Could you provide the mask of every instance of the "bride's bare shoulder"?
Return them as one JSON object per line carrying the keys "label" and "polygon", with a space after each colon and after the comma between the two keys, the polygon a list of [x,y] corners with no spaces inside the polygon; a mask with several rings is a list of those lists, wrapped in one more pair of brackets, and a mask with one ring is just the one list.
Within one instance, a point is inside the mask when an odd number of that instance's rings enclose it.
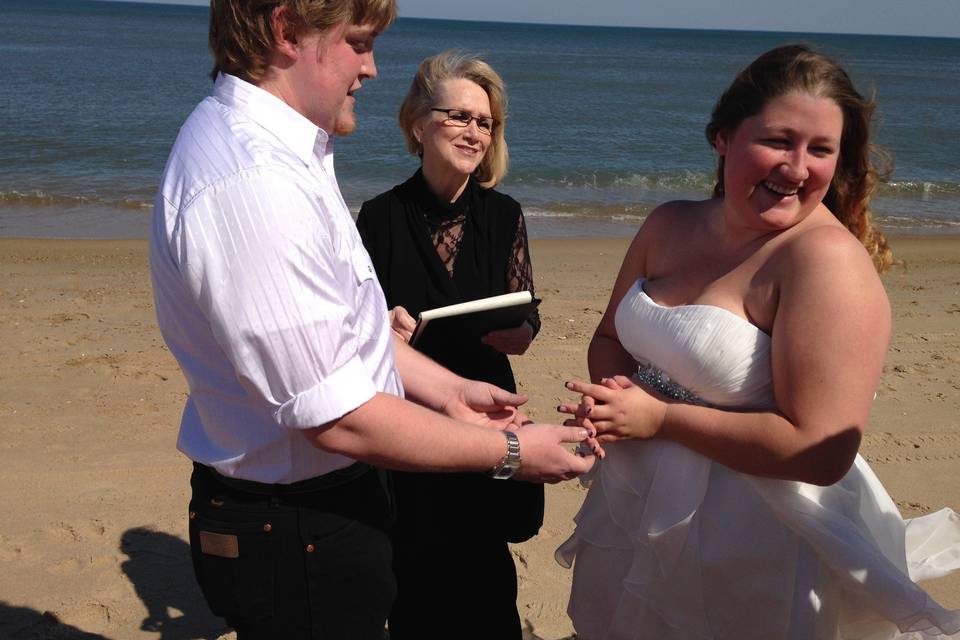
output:
{"label": "bride's bare shoulder", "polygon": [[642,234],[664,237],[676,234],[683,235],[689,233],[689,230],[704,222],[710,212],[714,210],[717,205],[716,200],[704,200],[700,201],[688,200],[676,200],[660,204],[650,212],[640,230]]}

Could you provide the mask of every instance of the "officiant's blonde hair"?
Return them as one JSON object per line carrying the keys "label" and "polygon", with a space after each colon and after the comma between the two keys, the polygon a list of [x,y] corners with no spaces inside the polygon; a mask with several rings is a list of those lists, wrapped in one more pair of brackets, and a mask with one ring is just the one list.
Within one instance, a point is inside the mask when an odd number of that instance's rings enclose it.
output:
{"label": "officiant's blonde hair", "polygon": [[450,80],[465,79],[475,83],[485,91],[490,103],[491,115],[496,122],[484,157],[473,174],[482,186],[490,188],[500,182],[508,171],[509,157],[505,134],[505,123],[507,107],[507,97],[503,80],[489,64],[475,55],[460,51],[449,50],[423,60],[418,69],[408,92],[401,105],[398,115],[398,124],[405,137],[408,151],[422,157],[423,149],[413,132],[417,122],[430,114],[430,109],[436,107],[435,98],[443,82]]}

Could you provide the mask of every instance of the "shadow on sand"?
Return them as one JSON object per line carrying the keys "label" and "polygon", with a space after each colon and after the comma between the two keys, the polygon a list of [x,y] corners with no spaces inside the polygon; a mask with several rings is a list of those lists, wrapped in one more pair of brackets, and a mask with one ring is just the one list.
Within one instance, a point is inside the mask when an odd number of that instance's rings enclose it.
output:
{"label": "shadow on sand", "polygon": [[[188,545],[176,536],[139,527],[127,530],[121,538],[120,549],[129,558],[122,563],[122,568],[148,611],[147,617],[141,622],[140,629],[161,640],[214,640],[229,630],[221,619],[210,613],[194,578]],[[62,621],[52,611],[41,611],[0,601],[0,638],[14,640],[112,640],[106,636],[85,631]]]}
{"label": "shadow on sand", "polygon": [[137,594],[148,610],[148,614],[141,624],[141,630],[157,632],[159,640],[214,640],[229,630],[222,619],[213,615],[209,610],[194,577],[189,545],[177,537],[145,528],[131,528],[122,535],[120,548],[129,558],[122,565],[122,569],[136,590]]}
{"label": "shadow on sand", "polygon": [[60,621],[54,613],[47,611],[42,612],[26,607],[15,606],[0,600],[0,637],[12,640],[109,640],[103,636],[86,632]]}

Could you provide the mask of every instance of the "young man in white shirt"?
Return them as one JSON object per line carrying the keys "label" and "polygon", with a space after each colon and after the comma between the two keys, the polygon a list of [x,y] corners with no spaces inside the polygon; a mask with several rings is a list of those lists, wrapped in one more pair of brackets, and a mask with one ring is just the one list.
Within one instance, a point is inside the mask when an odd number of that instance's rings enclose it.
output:
{"label": "young man in white shirt", "polygon": [[593,459],[576,457],[560,444],[584,439],[583,429],[533,424],[517,427],[522,396],[453,375],[392,337],[383,295],[341,195],[333,169],[333,135],[346,135],[355,128],[354,104],[363,80],[375,78],[374,40],[395,18],[396,0],[212,0],[210,42],[217,63],[214,94],[200,103],[184,124],[168,160],[155,205],[150,254],[158,319],[163,336],[184,371],[190,388],[177,445],[193,462],[190,539],[197,576],[211,609],[237,630],[240,638],[380,638],[394,593],[389,544],[390,500],[379,474],[365,463],[398,469],[482,471],[534,481],[559,481],[589,470]]}

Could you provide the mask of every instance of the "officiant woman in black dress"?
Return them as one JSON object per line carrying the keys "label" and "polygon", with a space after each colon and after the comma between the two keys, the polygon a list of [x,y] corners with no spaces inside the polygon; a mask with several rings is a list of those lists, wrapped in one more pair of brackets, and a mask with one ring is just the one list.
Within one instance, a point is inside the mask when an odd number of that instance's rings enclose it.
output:
{"label": "officiant woman in black dress", "polygon": [[[394,329],[408,339],[414,316],[423,310],[511,292],[534,289],[524,219],[518,202],[492,189],[507,171],[508,155],[504,134],[506,99],[502,79],[486,62],[464,53],[446,52],[423,60],[397,116],[409,150],[421,158],[421,168],[407,181],[363,204],[356,222],[392,311]],[[524,541],[537,533],[543,518],[543,486],[470,474],[394,473],[398,515],[394,546],[398,594],[389,622],[391,640],[423,639],[442,637],[520,639],[522,634],[516,603],[516,571],[507,543]],[[455,335],[446,336],[426,354],[458,374],[515,390],[515,380],[506,354],[523,354],[539,329],[539,316],[535,313],[519,327],[493,332],[476,341]]]}

